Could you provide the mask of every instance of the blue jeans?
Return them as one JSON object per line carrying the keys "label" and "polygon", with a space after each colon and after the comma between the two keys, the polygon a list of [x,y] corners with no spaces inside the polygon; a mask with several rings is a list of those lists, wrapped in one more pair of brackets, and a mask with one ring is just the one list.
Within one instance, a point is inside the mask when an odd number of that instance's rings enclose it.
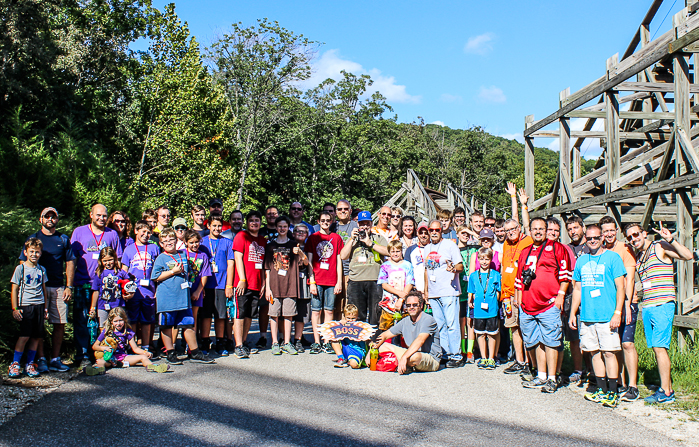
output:
{"label": "blue jeans", "polygon": [[89,332],[87,326],[91,301],[90,295],[91,289],[89,284],[75,287],[73,297],[73,319],[74,343],[76,351],[75,358],[75,362],[79,363],[82,359],[91,357],[91,349]]}
{"label": "blue jeans", "polygon": [[328,286],[316,285],[318,293],[318,295],[311,295],[311,307],[312,311],[318,311],[325,310],[329,311],[334,310],[335,305],[335,301],[334,286]]}
{"label": "blue jeans", "polygon": [[446,297],[430,298],[429,303],[433,313],[433,316],[437,322],[440,335],[440,344],[447,358],[455,360],[462,360],[461,349],[461,335],[459,323],[459,296],[448,296]]}

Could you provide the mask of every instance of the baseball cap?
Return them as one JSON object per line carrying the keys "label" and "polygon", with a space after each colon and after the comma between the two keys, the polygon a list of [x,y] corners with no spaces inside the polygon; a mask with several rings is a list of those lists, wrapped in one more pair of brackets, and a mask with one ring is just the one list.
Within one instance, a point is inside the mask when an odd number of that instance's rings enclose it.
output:
{"label": "baseball cap", "polygon": [[215,198],[213,199],[211,199],[209,203],[209,207],[211,207],[214,205],[218,205],[223,206],[223,203],[221,199]]}
{"label": "baseball cap", "polygon": [[59,215],[56,209],[52,207],[47,207],[43,209],[40,216],[43,217],[48,213],[51,212],[55,213],[58,218],[59,216]]}
{"label": "baseball cap", "polygon": [[417,230],[418,231],[422,229],[429,229],[429,225],[428,223],[423,221],[418,225]]}
{"label": "baseball cap", "polygon": [[494,233],[492,230],[488,229],[484,229],[480,231],[479,236],[480,239],[487,238],[494,239],[495,237]]}
{"label": "baseball cap", "polygon": [[361,211],[358,215],[358,222],[365,221],[373,221],[371,213],[368,211]]}
{"label": "baseball cap", "polygon": [[183,226],[187,227],[188,226],[186,220],[183,218],[179,217],[179,218],[174,219],[172,226],[174,228],[178,227],[179,226]]}

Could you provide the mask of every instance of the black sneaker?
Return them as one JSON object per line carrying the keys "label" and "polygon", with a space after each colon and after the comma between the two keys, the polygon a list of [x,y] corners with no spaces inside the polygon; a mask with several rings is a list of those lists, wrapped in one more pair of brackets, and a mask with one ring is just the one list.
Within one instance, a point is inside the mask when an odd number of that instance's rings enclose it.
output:
{"label": "black sneaker", "polygon": [[626,402],[630,402],[635,401],[639,398],[639,392],[638,388],[634,387],[629,387],[627,391],[623,394],[619,393],[621,396],[621,400]]}
{"label": "black sneaker", "polygon": [[301,340],[301,344],[305,347],[310,347],[312,344],[313,343],[304,338],[306,337],[303,337],[299,340]]}
{"label": "black sneaker", "polygon": [[318,354],[324,351],[319,343],[313,343],[310,348],[310,354]]}
{"label": "black sneaker", "polygon": [[511,365],[504,370],[503,369],[503,373],[508,374],[516,374],[520,373],[525,370],[525,365],[518,362],[519,361],[514,361]]}
{"label": "black sneaker", "polygon": [[210,364],[215,363],[215,360],[205,355],[200,350],[190,355],[190,361],[197,363],[203,363]]}
{"label": "black sneaker", "polygon": [[249,358],[249,355],[246,350],[243,346],[239,346],[234,348],[234,356],[239,359],[248,358]]}
{"label": "black sneaker", "polygon": [[331,343],[325,343],[323,346],[324,352],[328,354],[335,355],[334,349],[332,347]]}
{"label": "black sneaker", "polygon": [[183,361],[179,359],[179,358],[175,352],[176,351],[171,351],[173,352],[168,353],[166,357],[166,361],[170,364],[175,365],[183,365]]}
{"label": "black sneaker", "polygon": [[161,357],[159,351],[153,347],[151,347],[150,346],[149,351],[151,354],[151,360],[159,360]]}
{"label": "black sneaker", "polygon": [[247,352],[248,355],[254,354],[258,354],[259,353],[259,349],[256,347],[251,346],[250,343],[246,342],[244,342],[243,346]]}
{"label": "black sneaker", "polygon": [[446,364],[446,368],[457,368],[462,366],[462,361],[460,360],[454,359],[450,359]]}
{"label": "black sneaker", "polygon": [[299,353],[304,353],[305,351],[305,349],[301,340],[296,340],[295,345],[296,351]]}
{"label": "black sneaker", "polygon": [[546,393],[555,393],[557,389],[557,383],[552,380],[547,380],[543,386],[541,388],[541,392]]}
{"label": "black sneaker", "polygon": [[262,349],[266,348],[267,344],[267,340],[265,336],[262,336],[257,340],[256,345],[258,349]]}

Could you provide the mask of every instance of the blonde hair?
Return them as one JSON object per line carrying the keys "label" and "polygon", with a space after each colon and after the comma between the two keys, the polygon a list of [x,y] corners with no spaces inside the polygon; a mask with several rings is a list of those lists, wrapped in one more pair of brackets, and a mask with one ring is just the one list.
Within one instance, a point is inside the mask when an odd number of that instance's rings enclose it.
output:
{"label": "blonde hair", "polygon": [[393,240],[389,242],[387,246],[387,250],[390,252],[391,249],[396,248],[400,250],[402,253],[403,246],[402,242],[399,240]]}
{"label": "blonde hair", "polygon": [[478,256],[483,255],[487,257],[492,260],[492,259],[494,255],[493,250],[490,248],[483,247],[478,250]]}
{"label": "blonde hair", "polygon": [[346,317],[351,316],[358,316],[358,309],[356,305],[352,304],[348,304],[344,307],[343,311],[343,315]]}
{"label": "blonde hair", "polygon": [[123,331],[125,333],[131,329],[126,311],[123,307],[116,307],[111,309],[106,320],[104,330],[106,336],[110,336],[114,334],[114,330],[113,322],[114,318],[118,316],[123,319],[125,324]]}

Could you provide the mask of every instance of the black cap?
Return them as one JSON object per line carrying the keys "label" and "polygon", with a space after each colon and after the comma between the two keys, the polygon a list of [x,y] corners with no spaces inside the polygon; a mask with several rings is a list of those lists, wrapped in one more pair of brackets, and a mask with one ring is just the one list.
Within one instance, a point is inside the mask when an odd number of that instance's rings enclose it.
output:
{"label": "black cap", "polygon": [[211,199],[209,203],[209,207],[211,207],[215,205],[218,205],[223,206],[223,203],[221,199],[215,198],[213,199]]}

